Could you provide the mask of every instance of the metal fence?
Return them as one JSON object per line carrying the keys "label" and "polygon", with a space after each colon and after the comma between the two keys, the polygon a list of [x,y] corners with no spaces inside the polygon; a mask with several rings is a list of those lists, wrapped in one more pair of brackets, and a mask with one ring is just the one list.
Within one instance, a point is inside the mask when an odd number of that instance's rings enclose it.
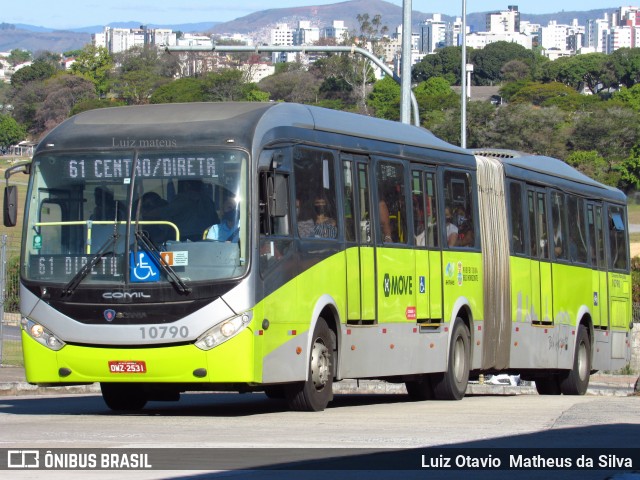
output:
{"label": "metal fence", "polygon": [[20,241],[3,234],[0,238],[0,366],[23,365],[23,360],[19,324],[20,317],[19,312],[19,255]]}

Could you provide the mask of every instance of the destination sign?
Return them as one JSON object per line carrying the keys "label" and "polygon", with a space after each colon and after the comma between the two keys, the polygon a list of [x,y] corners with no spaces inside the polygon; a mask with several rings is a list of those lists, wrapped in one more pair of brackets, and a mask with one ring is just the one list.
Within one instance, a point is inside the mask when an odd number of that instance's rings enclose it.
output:
{"label": "destination sign", "polygon": [[[34,279],[58,281],[68,279],[74,275],[90,261],[91,256],[81,255],[31,255],[29,259],[29,278]],[[122,273],[124,268],[124,255],[107,255],[101,259],[99,263],[92,268],[89,277],[99,279],[112,279],[115,277],[122,277]]]}
{"label": "destination sign", "polygon": [[[219,174],[217,160],[209,156],[193,156],[186,157],[139,158],[136,164],[136,177],[149,178],[216,178]],[[91,180],[122,179],[131,177],[133,162],[133,158],[98,158],[89,160],[85,159],[73,159],[65,161],[62,172],[66,178]]]}

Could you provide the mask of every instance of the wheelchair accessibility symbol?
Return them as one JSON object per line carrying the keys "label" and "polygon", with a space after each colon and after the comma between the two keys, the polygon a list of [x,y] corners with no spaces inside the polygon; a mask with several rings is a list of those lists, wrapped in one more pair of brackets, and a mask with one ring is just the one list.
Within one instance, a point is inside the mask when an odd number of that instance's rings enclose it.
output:
{"label": "wheelchair accessibility symbol", "polygon": [[130,282],[155,282],[160,280],[159,268],[156,265],[146,252],[142,251],[130,253]]}

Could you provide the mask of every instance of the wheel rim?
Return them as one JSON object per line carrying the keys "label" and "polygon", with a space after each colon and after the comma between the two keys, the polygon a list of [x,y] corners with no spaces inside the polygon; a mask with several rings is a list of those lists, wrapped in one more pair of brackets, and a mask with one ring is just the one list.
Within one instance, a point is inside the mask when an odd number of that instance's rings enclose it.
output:
{"label": "wheel rim", "polygon": [[317,339],[314,343],[311,354],[311,377],[316,390],[321,390],[326,386],[329,381],[331,366],[331,358],[329,350],[321,339]]}
{"label": "wheel rim", "polygon": [[587,353],[587,349],[585,344],[581,343],[578,350],[577,359],[578,363],[577,370],[580,380],[584,380],[588,377],[589,373],[589,365]]}
{"label": "wheel rim", "polygon": [[458,337],[455,342],[453,356],[453,372],[456,382],[461,382],[464,380],[465,372],[465,348],[464,341],[462,337]]}

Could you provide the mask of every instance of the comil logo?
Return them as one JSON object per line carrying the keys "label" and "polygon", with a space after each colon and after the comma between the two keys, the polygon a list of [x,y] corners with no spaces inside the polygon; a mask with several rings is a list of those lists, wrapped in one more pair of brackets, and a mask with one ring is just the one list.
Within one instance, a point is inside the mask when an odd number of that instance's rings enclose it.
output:
{"label": "comil logo", "polygon": [[7,467],[10,468],[22,469],[29,468],[39,468],[40,464],[39,457],[40,454],[38,450],[8,450],[7,455]]}

